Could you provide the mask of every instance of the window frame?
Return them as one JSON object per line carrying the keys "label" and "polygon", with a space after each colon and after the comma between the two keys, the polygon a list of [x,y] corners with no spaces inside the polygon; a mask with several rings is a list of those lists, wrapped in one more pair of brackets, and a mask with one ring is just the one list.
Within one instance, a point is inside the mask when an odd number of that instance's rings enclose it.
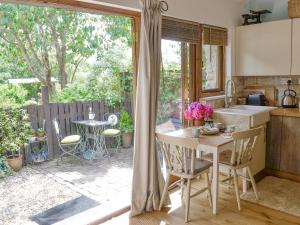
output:
{"label": "window frame", "polygon": [[[202,86],[202,75],[203,77],[202,70],[201,71],[201,86],[200,84],[201,90],[201,97],[208,97],[222,95],[226,92],[224,92],[225,84],[225,52],[226,46],[218,46],[219,50],[219,72],[219,83],[217,88],[213,89],[204,90]],[[201,68],[202,66],[202,59],[201,61]],[[202,48],[201,46],[201,50],[202,52]]]}

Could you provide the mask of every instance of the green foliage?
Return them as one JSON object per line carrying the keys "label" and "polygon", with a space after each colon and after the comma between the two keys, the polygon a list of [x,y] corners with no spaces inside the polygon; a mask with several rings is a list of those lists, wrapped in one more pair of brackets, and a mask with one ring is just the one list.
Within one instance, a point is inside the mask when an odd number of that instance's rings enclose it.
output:
{"label": "green foliage", "polygon": [[28,115],[24,109],[16,107],[4,108],[6,107],[1,107],[0,110],[0,156],[3,156],[16,153],[27,143],[29,138],[33,135],[34,131],[32,129],[30,124]]}
{"label": "green foliage", "polygon": [[12,175],[12,173],[13,173],[6,160],[4,157],[0,157],[0,178],[3,178],[7,176]]}
{"label": "green foliage", "polygon": [[13,85],[4,84],[0,85],[0,107],[7,106],[22,105],[23,103],[24,105],[27,100],[27,96],[28,92],[25,89],[18,85]]}
{"label": "green foliage", "polygon": [[105,29],[106,32],[110,39],[110,40],[114,41],[121,40],[121,41],[126,43],[128,47],[132,47],[132,37],[131,33],[132,27],[132,19],[124,17],[108,16],[103,16],[100,20],[106,24]]}
{"label": "green foliage", "polygon": [[159,124],[167,121],[173,112],[175,113],[178,109],[178,101],[181,95],[181,84],[182,86],[181,77],[181,70],[177,67],[181,65],[175,64],[171,64],[166,67],[164,67],[168,69],[161,72],[160,83],[160,93],[159,97],[158,106],[157,123]]}
{"label": "green foliage", "polygon": [[[59,90],[61,86],[55,85],[58,91],[52,100],[61,102],[93,100],[104,100],[112,106],[122,101],[124,93],[120,85],[126,83],[126,93],[131,93],[132,89],[132,77],[120,78],[121,73],[132,73],[132,40],[131,25],[132,19],[127,17],[119,16],[96,15],[92,14],[48,7],[40,7],[18,4],[0,3],[0,83],[4,83],[10,78],[37,77],[41,81],[48,76],[56,77],[59,82],[66,73],[68,85],[63,91]],[[27,100],[37,96],[40,85],[21,85],[27,92]],[[26,48],[27,58],[22,49],[22,45]],[[63,61],[64,71],[60,70]]]}
{"label": "green foliage", "polygon": [[104,38],[99,25],[101,16],[91,14],[48,7],[40,7],[17,4],[8,4],[2,3],[0,6],[0,43],[1,61],[5,62],[2,70],[15,75],[11,72],[17,73],[23,77],[30,75],[35,76],[44,83],[47,76],[55,76],[59,78],[63,76],[67,73],[67,80],[73,79],[72,75],[76,74],[78,64],[88,58],[93,56],[103,49],[102,42]]}
{"label": "green foliage", "polygon": [[89,80],[81,80],[68,85],[65,89],[61,91],[57,91],[51,100],[53,102],[65,102],[86,101],[95,100],[104,102],[108,105],[112,107],[124,101],[125,92],[131,94],[132,85],[131,78],[132,80],[132,75],[128,73],[123,74],[115,75],[104,75],[97,77],[93,77]]}
{"label": "green foliage", "polygon": [[123,109],[121,109],[120,112],[120,118],[119,127],[121,131],[125,133],[129,133],[133,132],[134,128],[133,127],[133,120],[129,113]]}

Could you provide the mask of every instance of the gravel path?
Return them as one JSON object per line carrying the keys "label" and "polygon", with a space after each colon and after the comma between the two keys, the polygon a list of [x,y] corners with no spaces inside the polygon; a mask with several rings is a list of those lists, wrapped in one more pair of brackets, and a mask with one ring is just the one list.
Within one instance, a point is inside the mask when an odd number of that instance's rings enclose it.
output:
{"label": "gravel path", "polygon": [[0,225],[36,225],[36,223],[32,222],[29,217],[37,214],[67,201],[71,200],[80,196],[80,194],[66,187],[45,175],[29,167],[24,167],[21,171],[12,176],[0,180]]}

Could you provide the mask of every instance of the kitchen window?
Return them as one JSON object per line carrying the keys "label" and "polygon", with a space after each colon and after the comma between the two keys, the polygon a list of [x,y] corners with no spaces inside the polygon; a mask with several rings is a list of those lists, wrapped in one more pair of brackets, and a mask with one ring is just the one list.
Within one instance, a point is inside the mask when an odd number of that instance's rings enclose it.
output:
{"label": "kitchen window", "polygon": [[227,43],[227,30],[223,28],[216,27],[205,25],[203,25],[203,33],[202,56],[202,86],[201,84],[202,92],[202,96],[204,97],[216,95],[223,94],[224,89],[225,77],[225,69],[224,65],[225,57],[225,47]]}

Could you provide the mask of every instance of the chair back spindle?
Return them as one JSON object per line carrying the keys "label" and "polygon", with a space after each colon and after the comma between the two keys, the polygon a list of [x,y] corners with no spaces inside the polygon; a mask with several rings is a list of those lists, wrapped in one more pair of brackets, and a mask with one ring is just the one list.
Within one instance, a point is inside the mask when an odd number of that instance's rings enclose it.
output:
{"label": "chair back spindle", "polygon": [[232,136],[234,140],[234,151],[232,152],[231,159],[231,164],[236,165],[240,165],[249,163],[252,159],[254,150],[256,149],[259,136],[261,134],[263,127],[258,127],[260,128],[257,128],[245,131],[237,132],[233,133]]}
{"label": "chair back spindle", "polygon": [[195,161],[196,149],[199,143],[198,139],[188,140],[188,142],[185,138],[173,137],[168,135],[162,134],[157,134],[157,139],[167,165],[167,169],[170,174],[184,174],[188,175],[193,173],[195,169]]}
{"label": "chair back spindle", "polygon": [[62,140],[62,136],[60,130],[59,124],[56,118],[54,119],[53,120],[53,124],[56,136],[59,142]]}

